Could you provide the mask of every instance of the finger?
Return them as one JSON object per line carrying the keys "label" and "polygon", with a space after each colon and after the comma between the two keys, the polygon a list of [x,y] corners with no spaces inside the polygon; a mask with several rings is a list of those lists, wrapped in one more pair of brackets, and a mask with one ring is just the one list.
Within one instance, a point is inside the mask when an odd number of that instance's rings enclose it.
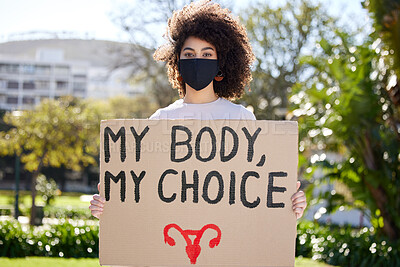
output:
{"label": "finger", "polygon": [[93,196],[93,200],[94,199],[103,203],[105,203],[105,201],[104,197],[101,196],[97,194]]}
{"label": "finger", "polygon": [[301,185],[301,182],[299,181],[297,181],[297,187],[296,191],[298,191]]}
{"label": "finger", "polygon": [[93,211],[95,212],[92,212],[92,215],[98,219],[100,218],[101,214],[101,213],[97,211]]}
{"label": "finger", "polygon": [[101,211],[102,213],[103,209],[104,208],[94,205],[90,205],[89,208],[91,211]]}
{"label": "finger", "polygon": [[105,207],[104,206],[104,204],[98,201],[94,200],[93,199],[90,203],[91,205],[100,207],[101,208]]}
{"label": "finger", "polygon": [[294,201],[294,199],[305,196],[304,192],[303,191],[300,191],[296,192],[296,193],[292,195],[291,200]]}
{"label": "finger", "polygon": [[295,210],[296,208],[300,208],[304,210],[306,208],[307,204],[304,202],[300,203],[297,204],[292,206],[292,209]]}
{"label": "finger", "polygon": [[303,211],[307,208],[306,207],[300,206],[294,206],[292,207],[293,211],[295,211],[301,209],[302,212],[305,212]]}
{"label": "finger", "polygon": [[301,197],[294,198],[292,201],[292,203],[293,205],[303,202],[305,203],[306,202],[306,198],[305,196],[301,196]]}
{"label": "finger", "polygon": [[100,201],[104,203],[105,201],[104,197],[100,196],[99,194],[95,194],[94,196],[93,194],[93,199]]}
{"label": "finger", "polygon": [[303,212],[306,207],[299,204],[298,204],[294,206],[292,206],[293,211],[295,211],[301,209]]}
{"label": "finger", "polygon": [[100,192],[100,183],[97,184],[98,192]]}
{"label": "finger", "polygon": [[91,204],[95,206],[97,206],[103,208],[104,207],[104,203],[94,200],[91,200],[90,203]]}
{"label": "finger", "polygon": [[303,212],[303,209],[301,208],[295,208],[294,211],[296,214],[301,214],[302,216]]}
{"label": "finger", "polygon": [[305,195],[303,191],[299,191],[299,192],[294,193],[291,198],[293,200],[296,198],[302,197],[306,196]]}
{"label": "finger", "polygon": [[90,204],[95,205],[97,205],[101,203],[101,202],[94,199],[93,198],[90,202]]}

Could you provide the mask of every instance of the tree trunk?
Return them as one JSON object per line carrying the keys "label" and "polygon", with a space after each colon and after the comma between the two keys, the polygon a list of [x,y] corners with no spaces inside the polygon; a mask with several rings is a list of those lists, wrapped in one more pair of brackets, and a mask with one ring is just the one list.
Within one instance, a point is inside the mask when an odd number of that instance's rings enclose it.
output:
{"label": "tree trunk", "polygon": [[30,215],[30,225],[32,225],[32,227],[35,223],[36,213],[35,196],[36,198],[36,181],[39,174],[42,168],[43,164],[43,159],[45,156],[47,152],[46,149],[45,151],[40,159],[40,161],[37,169],[33,172],[31,182],[31,191],[32,203]]}
{"label": "tree trunk", "polygon": [[[367,187],[371,194],[375,202],[381,213],[383,220],[384,225],[383,227],[383,231],[391,240],[395,240],[399,237],[399,233],[400,229],[395,229],[397,228],[391,215],[387,209],[387,195],[385,191],[381,186],[375,187],[366,181],[366,180],[363,176],[363,182]],[[375,160],[375,156],[372,148],[370,135],[367,131],[363,139],[365,147],[364,156],[364,160],[367,167],[372,170],[376,171],[378,168]]]}
{"label": "tree trunk", "polygon": [[30,215],[30,225],[34,225],[35,224],[36,212],[35,198],[36,196],[36,183],[37,177],[39,173],[37,169],[32,175],[31,182],[31,193],[32,203]]}
{"label": "tree trunk", "polygon": [[396,229],[396,226],[391,215],[389,213],[386,208],[387,206],[387,199],[386,195],[384,191],[381,187],[376,188],[367,182],[366,183],[364,178],[364,181],[376,202],[376,204],[380,211],[382,216],[384,225],[383,226],[383,232],[392,240],[397,240],[400,229]]}

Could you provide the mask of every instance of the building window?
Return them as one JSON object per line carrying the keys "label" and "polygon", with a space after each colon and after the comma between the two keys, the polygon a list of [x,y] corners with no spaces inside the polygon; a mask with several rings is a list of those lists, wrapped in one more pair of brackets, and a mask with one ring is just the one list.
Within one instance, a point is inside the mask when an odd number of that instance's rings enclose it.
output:
{"label": "building window", "polygon": [[18,104],[18,97],[7,97],[7,104]]}
{"label": "building window", "polygon": [[23,97],[23,104],[31,104],[29,105],[34,104],[35,101],[33,97]]}
{"label": "building window", "polygon": [[3,89],[7,88],[7,80],[0,79],[0,89]]}
{"label": "building window", "polygon": [[74,79],[86,79],[87,78],[86,74],[77,74],[73,75]]}
{"label": "building window", "polygon": [[54,74],[60,76],[58,75],[67,76],[69,75],[69,67],[67,66],[56,66],[54,69]]}
{"label": "building window", "polygon": [[67,89],[68,87],[68,82],[64,81],[57,81],[56,84],[56,88],[60,90]]}
{"label": "building window", "polygon": [[49,90],[50,86],[50,82],[45,80],[36,80],[35,83],[35,88],[38,89],[42,89]]}
{"label": "building window", "polygon": [[76,92],[82,92],[86,91],[86,83],[84,82],[74,82],[73,85],[73,91]]}
{"label": "building window", "polygon": [[35,85],[34,81],[24,81],[23,84],[23,89],[35,89]]}
{"label": "building window", "polygon": [[51,74],[51,70],[50,66],[43,65],[39,65],[37,66],[36,67],[36,74],[39,75],[49,75]]}
{"label": "building window", "polygon": [[18,89],[18,81],[13,80],[9,80],[7,86],[8,89]]}
{"label": "building window", "polygon": [[19,65],[17,64],[0,64],[0,73],[1,73],[18,74],[19,72]]}
{"label": "building window", "polygon": [[35,69],[36,71],[35,65],[27,64],[20,66],[22,67],[21,69],[22,73],[27,74],[35,74]]}

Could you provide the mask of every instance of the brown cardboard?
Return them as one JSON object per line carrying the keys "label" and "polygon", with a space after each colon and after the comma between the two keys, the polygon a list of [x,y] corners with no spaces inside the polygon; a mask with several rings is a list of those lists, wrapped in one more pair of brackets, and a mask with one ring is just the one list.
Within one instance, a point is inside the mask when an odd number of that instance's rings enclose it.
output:
{"label": "brown cardboard", "polygon": [[[189,266],[194,264],[200,266],[294,266],[295,252],[296,220],[290,199],[296,189],[298,157],[298,132],[297,123],[288,121],[202,120],[107,120],[101,122],[100,192],[103,197],[109,192],[100,221],[100,265],[150,266]],[[222,127],[225,133],[225,156],[229,155],[234,146],[234,137],[236,132],[238,142],[237,153],[229,160],[221,156]],[[187,139],[189,130],[192,134],[191,140],[192,156],[186,160],[178,163],[188,152]],[[198,178],[198,196],[194,197],[194,190],[189,184],[193,184],[194,176]],[[251,137],[258,129],[258,133],[253,145],[249,145],[245,132]],[[213,149],[211,131],[215,136],[215,157],[211,157]],[[183,172],[189,189],[182,190]],[[117,176],[122,171],[117,184],[107,173]],[[125,173],[125,187],[120,185]],[[168,174],[161,180],[162,174],[167,170]],[[135,191],[134,177],[139,187]],[[175,147],[172,135],[175,130]],[[267,205],[267,198],[274,204]],[[285,188],[285,192],[279,192],[280,188]],[[242,179],[246,172],[248,179]],[[181,198],[186,191],[186,199]],[[140,134],[145,132],[140,140]]]}

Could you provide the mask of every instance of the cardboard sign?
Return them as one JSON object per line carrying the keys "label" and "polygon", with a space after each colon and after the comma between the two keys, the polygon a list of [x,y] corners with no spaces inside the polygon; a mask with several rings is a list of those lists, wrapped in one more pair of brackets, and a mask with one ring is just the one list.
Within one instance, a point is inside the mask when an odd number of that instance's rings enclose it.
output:
{"label": "cardboard sign", "polygon": [[100,191],[106,201],[100,223],[100,265],[150,266],[294,266],[295,253],[296,219],[292,208],[291,197],[296,191],[298,156],[298,130],[296,122],[281,121],[210,120],[109,120],[101,122]]}

